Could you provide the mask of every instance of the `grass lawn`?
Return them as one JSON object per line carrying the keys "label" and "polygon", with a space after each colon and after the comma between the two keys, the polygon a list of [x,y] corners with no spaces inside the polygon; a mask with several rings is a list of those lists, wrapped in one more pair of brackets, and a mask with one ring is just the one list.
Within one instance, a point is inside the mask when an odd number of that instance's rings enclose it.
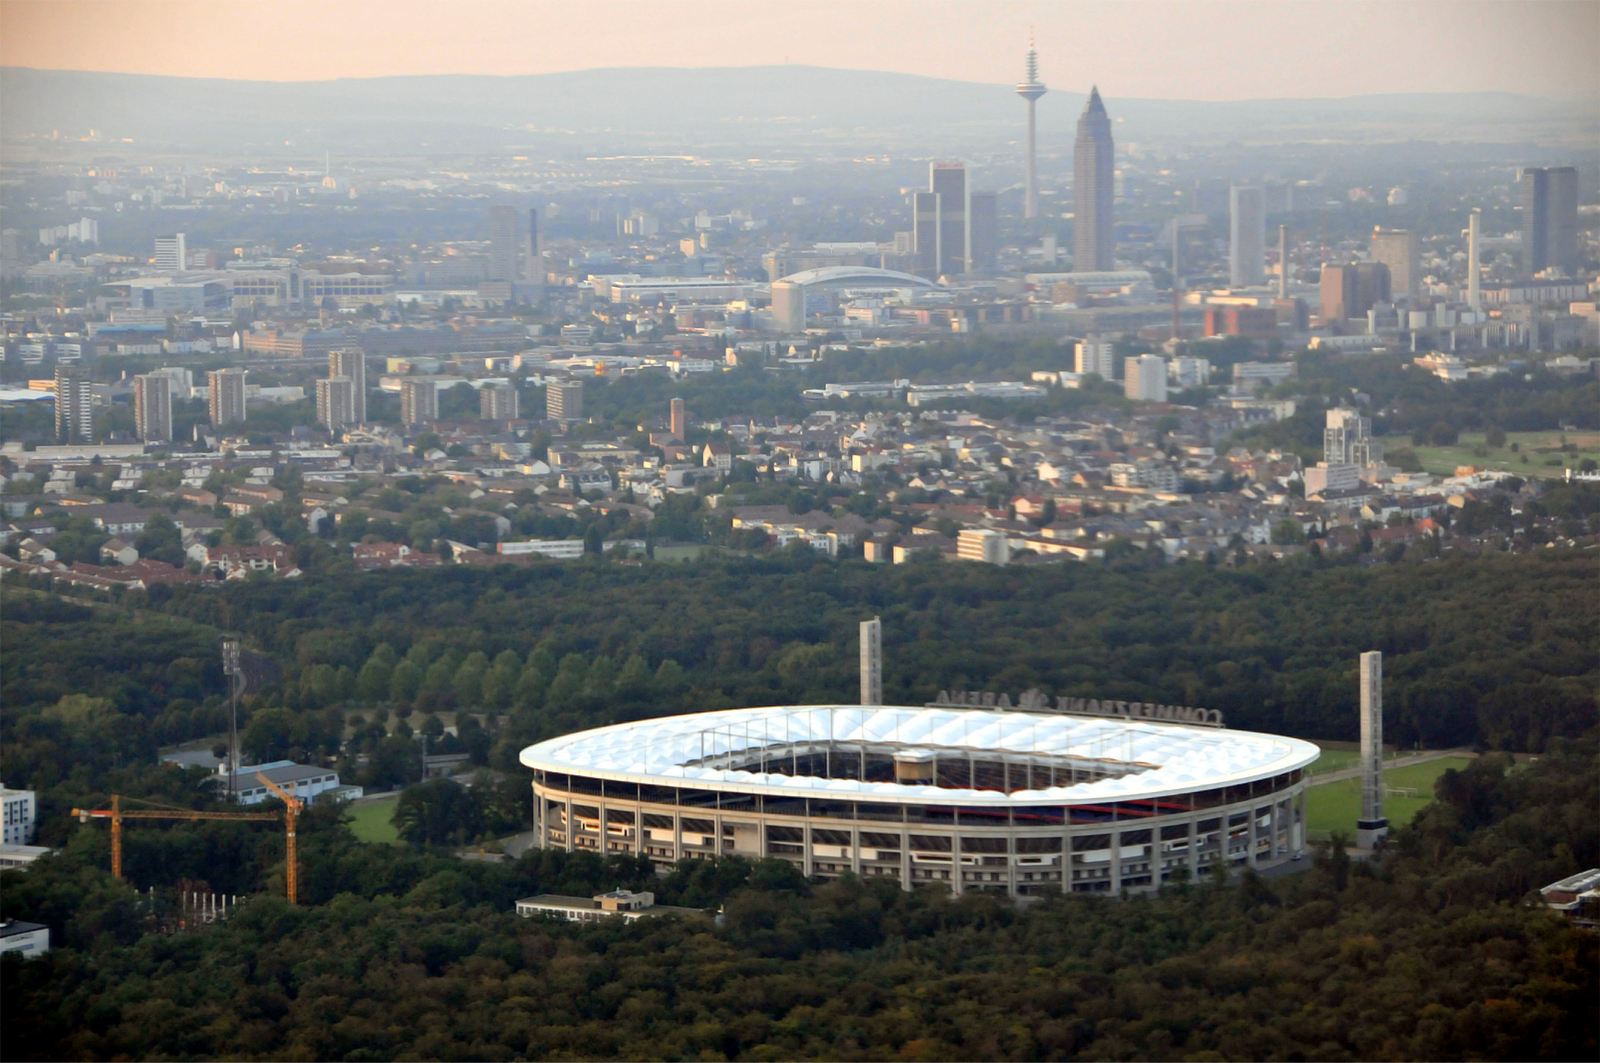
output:
{"label": "grass lawn", "polygon": [[397,802],[393,800],[362,801],[351,806],[346,818],[355,837],[360,841],[381,844],[398,844],[399,838],[397,830],[391,821]]}
{"label": "grass lawn", "polygon": [[[1385,771],[1383,780],[1385,788],[1384,811],[1391,826],[1404,826],[1425,806],[1433,800],[1433,784],[1446,770],[1463,768],[1471,762],[1468,757],[1447,757],[1433,761]],[[1307,793],[1307,825],[1309,836],[1314,839],[1326,838],[1332,831],[1341,830],[1354,837],[1355,825],[1360,813],[1360,779],[1356,778],[1309,786]],[[1396,789],[1410,793],[1395,794]]]}
{"label": "grass lawn", "polygon": [[[1387,451],[1408,447],[1415,451],[1425,471],[1439,475],[1452,475],[1457,467],[1467,465],[1488,469],[1506,470],[1522,476],[1552,478],[1561,476],[1563,467],[1576,468],[1585,458],[1600,461],[1600,432],[1508,432],[1506,447],[1486,447],[1483,433],[1462,433],[1456,446],[1413,446],[1408,437],[1393,436],[1383,439]],[[1562,438],[1576,450],[1561,451]],[[1514,442],[1519,446],[1519,453],[1509,449]]]}
{"label": "grass lawn", "polygon": [[[1356,767],[1360,757],[1359,742],[1320,741],[1316,743],[1322,748],[1322,755],[1309,767],[1308,772],[1314,775]],[[1400,751],[1392,747],[1385,747],[1384,759],[1392,759],[1400,755]]]}

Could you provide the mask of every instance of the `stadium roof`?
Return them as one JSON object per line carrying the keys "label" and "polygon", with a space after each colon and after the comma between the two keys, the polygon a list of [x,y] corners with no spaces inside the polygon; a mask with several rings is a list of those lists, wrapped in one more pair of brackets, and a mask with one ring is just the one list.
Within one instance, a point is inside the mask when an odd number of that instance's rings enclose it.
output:
{"label": "stadium roof", "polygon": [[865,266],[838,266],[808,269],[780,278],[780,281],[808,287],[817,285],[872,284],[902,287],[907,285],[926,288],[938,287],[931,280],[908,273]]}
{"label": "stadium roof", "polygon": [[[1158,797],[1240,784],[1304,768],[1321,754],[1311,742],[1273,735],[1133,720],[988,710],[835,705],[732,709],[627,723],[575,733],[524,748],[519,759],[528,768],[651,785],[906,803],[950,803],[1006,805],[1069,804]],[[1054,787],[1010,792],[779,774],[716,766],[706,759],[793,743],[828,743],[853,749],[860,744],[966,757],[967,753],[1107,762],[1126,766],[1127,774]]]}

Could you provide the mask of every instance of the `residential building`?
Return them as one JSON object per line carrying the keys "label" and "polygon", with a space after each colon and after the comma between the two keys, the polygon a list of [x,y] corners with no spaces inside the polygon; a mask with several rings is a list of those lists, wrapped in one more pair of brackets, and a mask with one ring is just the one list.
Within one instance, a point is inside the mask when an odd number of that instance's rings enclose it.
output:
{"label": "residential building", "polygon": [[1110,121],[1097,88],[1093,87],[1078,124],[1074,150],[1074,272],[1107,271],[1115,269],[1115,245],[1113,215],[1115,175],[1114,148]]}
{"label": "residential building", "polygon": [[1576,274],[1578,266],[1577,214],[1578,200],[1578,173],[1575,167],[1524,168],[1519,177],[1523,272],[1529,276],[1551,267],[1571,276]]}
{"label": "residential building", "polygon": [[222,369],[208,372],[208,400],[210,421],[213,426],[221,427],[245,423],[246,417],[246,387],[247,369]]}
{"label": "residential building", "polygon": [[177,233],[171,236],[158,236],[155,240],[155,268],[160,271],[182,272],[188,268],[188,262],[185,233]]}
{"label": "residential building", "polygon": [[32,843],[35,835],[37,812],[36,796],[34,791],[7,788],[0,784],[0,817],[3,821],[3,844],[8,845],[24,845]]}
{"label": "residential building", "polygon": [[337,433],[354,423],[353,405],[354,387],[349,377],[333,377],[316,380],[315,385],[315,399],[317,420],[331,433]]}
{"label": "residential building", "polygon": [[57,439],[65,443],[84,443],[93,441],[93,387],[87,371],[59,366],[55,372],[55,427]]}
{"label": "residential building", "polygon": [[346,377],[351,381],[351,399],[349,423],[357,425],[367,424],[367,382],[365,357],[362,350],[358,347],[334,350],[329,353],[329,378]]}
{"label": "residential building", "polygon": [[669,430],[672,436],[681,442],[687,439],[687,415],[685,402],[682,398],[676,397],[669,402]]}
{"label": "residential building", "polygon": [[164,374],[151,373],[136,376],[134,380],[134,399],[136,428],[139,438],[146,443],[167,442],[172,441],[172,378]]}
{"label": "residential building", "polygon": [[579,420],[582,416],[583,381],[574,379],[572,380],[553,380],[547,386],[547,419],[563,422]]}
{"label": "residential building", "polygon": [[1230,187],[1230,286],[1235,287],[1252,287],[1264,284],[1265,238],[1265,201],[1263,189],[1257,186],[1235,186]]}
{"label": "residential building", "polygon": [[1107,381],[1112,381],[1117,378],[1115,345],[1112,340],[1095,337],[1089,337],[1076,343],[1075,371],[1080,375],[1097,374]]}
{"label": "residential building", "polygon": [[1009,541],[1005,533],[997,530],[977,528],[968,528],[959,530],[957,540],[957,555],[960,560],[1002,565],[1008,564],[1010,559]]}
{"label": "residential building", "polygon": [[1167,364],[1162,357],[1151,353],[1125,358],[1125,394],[1128,399],[1135,401],[1165,402],[1167,398]]}
{"label": "residential building", "polygon": [[516,387],[511,381],[487,385],[479,390],[480,419],[499,422],[515,420],[519,418],[519,395]]}
{"label": "residential building", "polygon": [[438,388],[432,380],[422,379],[407,379],[401,383],[401,422],[408,427],[424,426],[438,420]]}
{"label": "residential building", "polygon": [[1381,461],[1382,452],[1380,443],[1372,438],[1370,420],[1361,416],[1353,409],[1340,407],[1327,411],[1325,416],[1324,461],[1330,465],[1346,464],[1364,466]]}

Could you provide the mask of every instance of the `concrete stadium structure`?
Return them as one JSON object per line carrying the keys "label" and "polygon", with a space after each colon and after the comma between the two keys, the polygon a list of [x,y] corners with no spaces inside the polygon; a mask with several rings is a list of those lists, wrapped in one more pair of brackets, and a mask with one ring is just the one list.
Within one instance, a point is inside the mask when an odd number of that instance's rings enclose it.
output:
{"label": "concrete stadium structure", "polygon": [[771,306],[774,320],[780,330],[786,332],[804,331],[807,314],[807,298],[811,293],[849,288],[871,290],[933,289],[939,286],[923,277],[897,271],[863,266],[840,266],[809,269],[775,280],[771,286]]}
{"label": "concrete stadium structure", "polygon": [[532,771],[537,845],[561,849],[648,856],[660,864],[723,855],[785,859],[810,876],[891,877],[907,889],[933,883],[957,892],[994,891],[1022,897],[1071,892],[1118,894],[1154,891],[1175,880],[1195,880],[1237,867],[1267,867],[1299,856],[1305,844],[1304,770],[1320,753],[1312,743],[1279,736],[1140,720],[981,709],[827,705],[724,710],[614,725],[552,739],[523,749],[520,761]]}

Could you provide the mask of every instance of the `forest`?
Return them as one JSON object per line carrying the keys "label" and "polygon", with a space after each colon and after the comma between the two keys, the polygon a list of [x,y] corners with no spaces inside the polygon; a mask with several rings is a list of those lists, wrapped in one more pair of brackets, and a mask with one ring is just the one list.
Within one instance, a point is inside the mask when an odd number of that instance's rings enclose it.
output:
{"label": "forest", "polygon": [[[1311,560],[1244,567],[866,565],[797,551],[676,563],[600,559],[517,567],[321,574],[86,601],[8,585],[0,621],[0,778],[39,791],[40,843],[62,851],[0,884],[3,914],[51,924],[58,947],[43,961],[4,964],[4,1058],[227,1056],[233,1058],[1375,1058],[1592,1058],[1596,940],[1525,904],[1530,889],[1600,861],[1595,816],[1597,633],[1592,559],[1577,551],[1439,558],[1426,564],[1365,566]],[[1441,780],[1437,802],[1371,867],[1330,848],[1289,879],[1200,886],[1118,904],[1071,896],[1022,910],[984,898],[907,894],[875,882],[808,883],[784,865],[700,864],[659,878],[643,863],[545,852],[500,864],[458,860],[450,848],[512,832],[528,814],[517,750],[547,735],[624,719],[729,706],[854,700],[858,620],[884,618],[886,700],[918,705],[953,687],[1192,704],[1222,710],[1231,726],[1338,740],[1356,736],[1356,655],[1385,651],[1387,731],[1396,744],[1500,750]],[[247,895],[229,922],[195,932],[159,933],[138,894],[109,878],[107,832],[67,814],[119,795],[186,808],[206,805],[201,770],[158,765],[159,746],[217,736],[227,721],[217,642],[226,632],[242,639],[253,660],[242,720],[247,756],[317,758],[373,790],[417,779],[416,734],[467,754],[484,772],[473,786],[414,785],[396,803],[404,845],[357,842],[336,807],[311,809],[301,822],[302,906],[285,906],[283,831],[259,824],[141,825],[126,834],[128,881]],[[575,929],[515,919],[513,900],[541,891],[586,894],[621,885],[654,888],[663,903],[722,910],[722,918]]]}

